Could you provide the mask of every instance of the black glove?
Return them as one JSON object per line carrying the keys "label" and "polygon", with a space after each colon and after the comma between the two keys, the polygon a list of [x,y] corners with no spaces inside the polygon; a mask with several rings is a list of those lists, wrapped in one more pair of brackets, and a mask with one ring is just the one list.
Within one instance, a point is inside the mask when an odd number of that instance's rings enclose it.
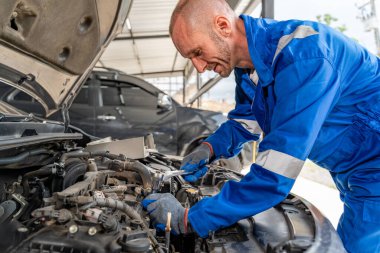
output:
{"label": "black glove", "polygon": [[169,193],[160,194],[156,193],[157,194],[152,194],[145,198],[142,202],[143,207],[147,210],[151,218],[152,218],[153,224],[158,230],[165,231],[165,225],[167,221],[167,216],[168,212],[171,212],[171,229],[174,234],[178,234],[182,233],[184,234],[188,233],[188,224],[187,217],[188,209],[184,208],[180,203],[174,196]]}
{"label": "black glove", "polygon": [[184,176],[184,179],[189,182],[193,182],[197,180],[199,178],[205,175],[208,169],[205,165],[209,163],[209,159],[211,158],[212,154],[212,149],[210,144],[205,142],[203,142],[200,146],[196,148],[193,152],[188,155],[183,159],[180,169],[190,173],[192,174]]}

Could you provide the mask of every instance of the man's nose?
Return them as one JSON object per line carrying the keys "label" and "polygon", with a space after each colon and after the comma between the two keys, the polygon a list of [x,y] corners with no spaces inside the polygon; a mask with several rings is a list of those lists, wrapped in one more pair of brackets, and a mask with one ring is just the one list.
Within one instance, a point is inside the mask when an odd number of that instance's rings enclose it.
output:
{"label": "man's nose", "polygon": [[205,71],[207,67],[207,62],[201,59],[194,57],[192,58],[191,59],[192,63],[198,72],[201,73],[205,72]]}

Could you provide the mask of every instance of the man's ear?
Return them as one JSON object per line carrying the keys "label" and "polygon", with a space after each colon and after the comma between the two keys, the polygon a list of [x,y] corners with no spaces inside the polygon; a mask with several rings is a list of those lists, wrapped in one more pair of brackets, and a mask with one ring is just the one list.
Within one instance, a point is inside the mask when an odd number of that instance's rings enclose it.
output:
{"label": "man's ear", "polygon": [[214,26],[216,29],[217,33],[224,37],[229,37],[232,31],[231,26],[231,24],[229,20],[224,16],[216,16],[214,20]]}

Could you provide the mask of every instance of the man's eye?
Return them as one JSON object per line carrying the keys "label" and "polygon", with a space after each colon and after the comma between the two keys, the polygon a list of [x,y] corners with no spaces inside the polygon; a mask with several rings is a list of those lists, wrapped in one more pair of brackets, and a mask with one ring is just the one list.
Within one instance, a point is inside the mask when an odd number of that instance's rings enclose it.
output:
{"label": "man's eye", "polygon": [[195,53],[195,56],[200,56],[202,52],[201,50],[197,50]]}

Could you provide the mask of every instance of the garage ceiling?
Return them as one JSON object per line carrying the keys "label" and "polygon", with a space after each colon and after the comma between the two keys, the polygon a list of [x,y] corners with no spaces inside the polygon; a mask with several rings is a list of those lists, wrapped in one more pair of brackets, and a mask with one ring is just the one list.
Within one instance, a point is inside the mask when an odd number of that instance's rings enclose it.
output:
{"label": "garage ceiling", "polygon": [[[117,69],[127,73],[147,77],[182,75],[188,61],[178,54],[169,36],[168,28],[170,20],[170,16],[178,0],[168,0],[164,1],[150,0],[136,0],[132,2],[132,7],[129,14],[129,17],[125,23],[122,33],[111,43],[99,61],[98,66]],[[237,14],[244,13],[251,13],[261,2],[261,0],[227,0],[235,10]]]}

